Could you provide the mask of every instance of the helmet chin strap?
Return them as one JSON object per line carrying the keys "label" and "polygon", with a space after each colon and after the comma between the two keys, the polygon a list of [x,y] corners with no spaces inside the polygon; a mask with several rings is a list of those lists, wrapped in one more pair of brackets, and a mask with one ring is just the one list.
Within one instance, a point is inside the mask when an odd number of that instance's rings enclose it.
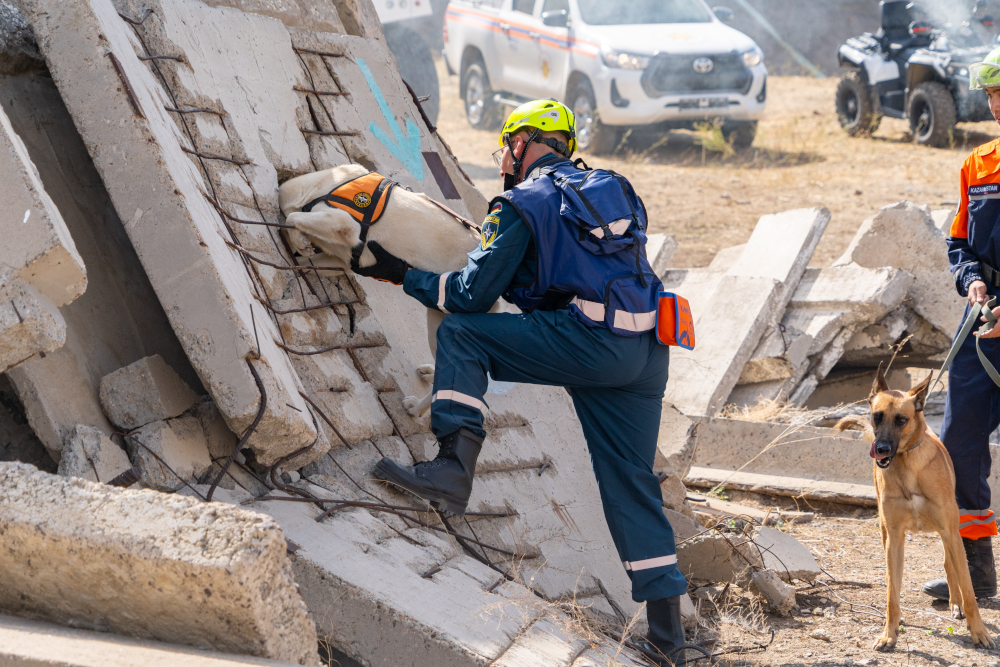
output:
{"label": "helmet chin strap", "polygon": [[513,174],[504,174],[504,191],[508,191],[512,189],[522,181],[521,172],[529,145],[535,140],[540,132],[540,129],[534,128],[532,133],[524,144],[520,157],[516,157],[513,143],[510,134],[505,137],[505,141],[510,152],[513,162]]}

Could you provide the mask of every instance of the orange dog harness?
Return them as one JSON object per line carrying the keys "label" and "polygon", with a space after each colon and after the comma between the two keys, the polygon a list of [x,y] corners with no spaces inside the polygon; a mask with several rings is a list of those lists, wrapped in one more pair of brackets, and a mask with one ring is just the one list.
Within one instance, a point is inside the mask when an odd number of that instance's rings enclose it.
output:
{"label": "orange dog harness", "polygon": [[352,216],[361,226],[360,242],[352,251],[352,267],[357,267],[360,257],[366,246],[368,231],[382,216],[392,191],[397,183],[386,178],[377,173],[372,172],[341,184],[328,193],[309,202],[301,208],[303,212],[311,212],[315,205],[322,203],[346,212]]}

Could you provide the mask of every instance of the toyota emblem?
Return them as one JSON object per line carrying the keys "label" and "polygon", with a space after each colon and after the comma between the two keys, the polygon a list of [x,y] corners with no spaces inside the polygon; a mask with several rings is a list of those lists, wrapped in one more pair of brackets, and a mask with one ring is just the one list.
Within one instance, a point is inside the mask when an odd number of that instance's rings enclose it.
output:
{"label": "toyota emblem", "polygon": [[714,63],[712,59],[707,57],[701,57],[694,60],[693,64],[693,68],[697,73],[704,74],[711,72],[714,66]]}

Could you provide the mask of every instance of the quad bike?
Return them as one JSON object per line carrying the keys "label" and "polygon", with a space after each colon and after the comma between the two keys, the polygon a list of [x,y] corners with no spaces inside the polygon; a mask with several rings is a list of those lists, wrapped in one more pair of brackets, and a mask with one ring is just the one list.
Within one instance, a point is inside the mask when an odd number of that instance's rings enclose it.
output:
{"label": "quad bike", "polygon": [[979,0],[965,20],[956,20],[928,2],[922,5],[904,0],[884,0],[880,3],[881,27],[877,32],[848,39],[838,50],[838,63],[851,71],[843,75],[836,91],[836,105],[839,121],[850,136],[865,136],[875,132],[883,115],[907,120],[917,144],[939,147],[951,145],[956,122],[975,122],[993,119],[986,96],[980,91],[969,91],[969,66],[984,60],[996,40],[992,15],[984,13],[985,1]]}

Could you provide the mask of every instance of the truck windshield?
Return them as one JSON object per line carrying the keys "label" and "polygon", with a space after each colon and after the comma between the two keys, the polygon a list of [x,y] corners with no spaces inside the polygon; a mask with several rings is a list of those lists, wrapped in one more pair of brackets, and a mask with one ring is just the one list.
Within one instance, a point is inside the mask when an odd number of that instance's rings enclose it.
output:
{"label": "truck windshield", "polygon": [[646,24],[696,23],[711,22],[711,14],[704,4],[698,0],[578,0],[582,21],[590,25],[623,25]]}

